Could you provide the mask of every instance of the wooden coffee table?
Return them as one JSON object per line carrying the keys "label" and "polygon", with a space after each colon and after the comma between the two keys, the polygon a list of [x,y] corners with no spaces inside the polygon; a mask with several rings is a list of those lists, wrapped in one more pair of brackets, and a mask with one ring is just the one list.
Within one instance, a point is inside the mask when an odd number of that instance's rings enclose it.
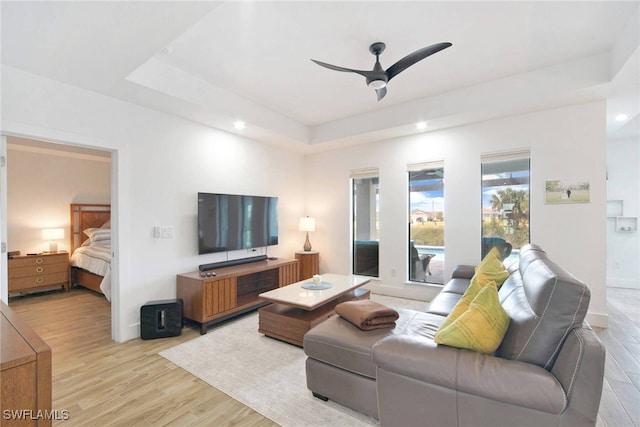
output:
{"label": "wooden coffee table", "polygon": [[304,334],[313,327],[334,314],[334,307],[341,302],[355,300],[366,299],[370,298],[370,291],[359,287],[369,282],[368,278],[351,275],[323,274],[322,279],[323,284],[327,283],[332,286],[328,289],[305,289],[302,285],[310,284],[311,278],[260,294],[259,297],[273,303],[269,305],[259,309],[259,333],[302,347]]}

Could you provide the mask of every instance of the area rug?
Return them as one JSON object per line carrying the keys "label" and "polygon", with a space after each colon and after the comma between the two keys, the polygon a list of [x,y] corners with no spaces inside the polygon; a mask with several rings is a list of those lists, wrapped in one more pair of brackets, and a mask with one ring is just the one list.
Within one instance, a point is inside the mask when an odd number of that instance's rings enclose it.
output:
{"label": "area rug", "polygon": [[310,391],[306,388],[305,367],[306,356],[301,348],[258,334],[258,316],[255,312],[210,329],[207,334],[161,352],[161,356],[282,426],[366,426],[377,425],[377,420],[358,413],[331,401],[325,402],[313,397]]}

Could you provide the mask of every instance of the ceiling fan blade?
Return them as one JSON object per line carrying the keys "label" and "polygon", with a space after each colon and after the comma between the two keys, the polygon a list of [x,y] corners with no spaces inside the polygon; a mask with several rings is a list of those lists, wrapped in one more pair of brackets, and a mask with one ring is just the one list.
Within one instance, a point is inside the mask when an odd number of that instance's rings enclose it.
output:
{"label": "ceiling fan blade", "polygon": [[387,91],[386,85],[385,87],[384,87],[380,89],[376,89],[377,99],[379,101],[386,95]]}
{"label": "ceiling fan blade", "polygon": [[369,76],[373,73],[371,71],[359,70],[351,69],[330,64],[315,60],[311,59],[313,62],[321,66],[332,70],[344,72],[351,72],[356,73],[365,77],[366,78],[371,77]]}
{"label": "ceiling fan blade", "polygon": [[453,45],[447,41],[422,48],[404,57],[388,68],[386,71],[389,81],[398,74],[419,61],[427,57]]}

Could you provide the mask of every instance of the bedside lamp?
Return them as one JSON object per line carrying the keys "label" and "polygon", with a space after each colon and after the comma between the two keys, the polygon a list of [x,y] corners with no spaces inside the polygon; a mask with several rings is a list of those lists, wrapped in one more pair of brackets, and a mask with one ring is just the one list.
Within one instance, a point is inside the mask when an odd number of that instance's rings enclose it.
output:
{"label": "bedside lamp", "polygon": [[299,231],[306,231],[306,240],[303,248],[305,252],[306,251],[311,251],[312,247],[309,238],[309,232],[315,231],[315,218],[307,217],[300,218],[299,225]]}
{"label": "bedside lamp", "polygon": [[58,251],[57,244],[57,240],[60,240],[64,238],[64,228],[55,228],[51,229],[42,229],[42,239],[45,240],[50,241],[50,247],[49,252],[54,253]]}

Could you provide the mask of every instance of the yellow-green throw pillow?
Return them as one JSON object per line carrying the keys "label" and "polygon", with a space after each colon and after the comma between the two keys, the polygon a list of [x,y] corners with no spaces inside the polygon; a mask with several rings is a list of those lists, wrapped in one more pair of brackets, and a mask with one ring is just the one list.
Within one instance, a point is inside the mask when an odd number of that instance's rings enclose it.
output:
{"label": "yellow-green throw pillow", "polygon": [[463,295],[440,326],[441,329],[447,326],[468,309],[473,300],[482,288],[493,281],[499,289],[509,275],[509,273],[502,264],[499,251],[494,246],[490,251],[477,266],[475,273],[470,282],[469,286],[465,291]]}
{"label": "yellow-green throw pillow", "polygon": [[448,315],[440,326],[439,329],[445,328],[447,326],[457,319],[458,317],[469,309],[471,303],[480,291],[482,288],[478,281],[472,281],[469,286]]}
{"label": "yellow-green throw pillow", "polygon": [[434,339],[436,343],[454,347],[468,349],[486,354],[491,354],[496,350],[502,341],[509,325],[510,319],[500,303],[495,283],[489,283],[481,289],[471,303],[468,309],[447,326],[439,328]]}
{"label": "yellow-green throw pillow", "polygon": [[498,289],[509,276],[509,272],[504,267],[501,260],[499,250],[494,246],[478,265],[475,270],[475,273],[471,280],[472,284],[475,281],[483,286],[492,281],[494,281]]}

